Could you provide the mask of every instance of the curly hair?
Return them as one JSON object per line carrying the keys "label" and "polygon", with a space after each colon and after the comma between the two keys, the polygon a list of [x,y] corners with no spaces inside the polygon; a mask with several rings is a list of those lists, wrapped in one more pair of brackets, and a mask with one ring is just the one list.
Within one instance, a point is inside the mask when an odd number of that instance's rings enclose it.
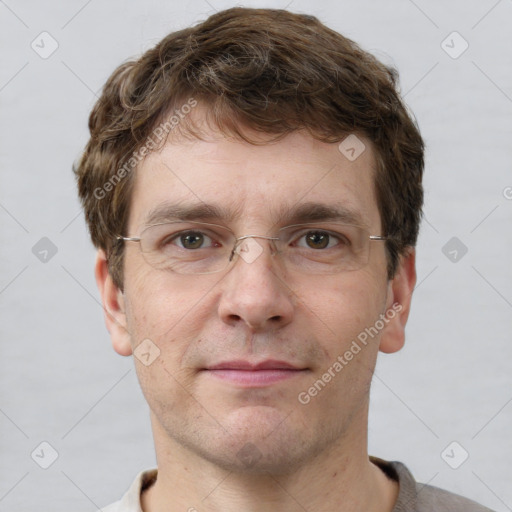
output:
{"label": "curly hair", "polygon": [[325,26],[316,17],[274,9],[257,9],[237,7],[218,12],[199,24],[170,34],[136,60],[131,60],[119,66],[108,79],[89,117],[90,138],[81,159],[73,168],[77,181],[79,195],[93,244],[107,253],[109,271],[115,284],[123,291],[123,246],[114,236],[125,232],[137,163],[155,146],[152,137],[171,113],[180,114],[180,122],[167,127],[185,136],[202,138],[201,130],[192,117],[182,115],[183,105],[199,102],[207,106],[207,124],[226,134],[253,144],[262,142],[248,137],[246,127],[277,140],[296,130],[305,129],[316,139],[326,142],[339,142],[350,134],[362,135],[372,142],[377,164],[374,182],[383,231],[389,238],[386,242],[388,280],[396,274],[400,256],[416,243],[422,214],[423,192],[424,144],[416,123],[398,93],[398,74],[395,69],[385,65],[349,39]]}

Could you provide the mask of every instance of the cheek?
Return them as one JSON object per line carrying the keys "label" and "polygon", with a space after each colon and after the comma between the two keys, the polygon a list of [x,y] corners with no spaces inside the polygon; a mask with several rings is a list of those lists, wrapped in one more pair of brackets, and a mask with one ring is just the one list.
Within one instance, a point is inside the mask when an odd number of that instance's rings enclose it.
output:
{"label": "cheek", "polygon": [[357,272],[345,274],[341,276],[332,276],[329,282],[319,283],[314,294],[310,289],[297,291],[299,302],[317,327],[318,342],[323,345],[328,355],[332,359],[336,357],[366,328],[373,325],[385,308],[385,289],[377,285],[375,274],[368,268]]}
{"label": "cheek", "polygon": [[126,282],[126,295],[129,299],[129,316],[132,328],[131,332],[137,334],[137,340],[141,336],[157,340],[176,338],[176,333],[186,327],[190,330],[197,323],[189,321],[191,317],[196,318],[201,308],[201,301],[207,296],[208,288],[180,282],[174,275],[172,280],[167,272],[158,271],[148,267],[147,263],[138,261],[133,263],[128,275],[132,277]]}
{"label": "cheek", "polygon": [[188,389],[193,383],[194,372],[187,367],[188,353],[201,338],[204,328],[212,314],[211,283],[198,282],[194,284],[180,283],[175,276],[171,280],[168,274],[156,271],[146,272],[142,269],[130,283],[127,313],[128,324],[135,356],[137,355],[137,346],[144,340],[149,339],[155,346],[160,355],[147,369],[137,361],[139,378],[143,386],[147,389],[157,388],[163,384],[168,393],[170,389],[183,386]]}
{"label": "cheek", "polygon": [[171,357],[167,351],[162,351],[158,358],[148,367],[136,361],[136,371],[141,389],[149,406],[161,423],[172,429],[177,428],[181,422],[188,416],[188,410],[194,408],[194,401],[190,401],[191,394],[195,393],[194,382],[194,373],[188,369],[179,369],[170,361]]}
{"label": "cheek", "polygon": [[[173,288],[168,279],[156,272],[139,273],[139,278],[133,280],[130,296],[128,318],[137,374],[143,392],[152,408],[157,411],[160,407],[172,408],[186,398],[185,389],[189,389],[193,383],[194,371],[182,365],[190,342],[199,336],[201,322],[197,320],[199,308],[193,293]],[[148,366],[138,354],[149,344],[150,352],[157,355]]]}

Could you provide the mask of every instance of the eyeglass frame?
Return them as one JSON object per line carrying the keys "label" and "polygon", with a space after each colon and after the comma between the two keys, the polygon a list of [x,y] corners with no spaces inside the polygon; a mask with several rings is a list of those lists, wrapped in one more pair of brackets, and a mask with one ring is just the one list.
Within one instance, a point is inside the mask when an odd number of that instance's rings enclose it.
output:
{"label": "eyeglass frame", "polygon": [[[206,275],[216,273],[226,269],[232,260],[241,241],[252,238],[257,238],[271,240],[280,240],[280,238],[263,235],[244,235],[239,237],[235,237],[233,248],[231,252],[225,267],[215,271],[203,273],[180,274],[183,275]],[[141,234],[147,229],[156,226],[184,222],[184,223],[189,222],[195,224],[218,227],[230,232],[234,235],[236,234],[228,227],[217,224],[198,221],[189,221],[178,219],[177,220],[157,223],[145,226]],[[116,235],[115,238],[118,241],[124,241],[141,242],[143,237],[127,237],[120,235]],[[368,239],[371,241],[389,241],[392,237],[381,235],[372,235],[368,234]],[[310,223],[304,223],[288,225],[279,229],[282,230],[292,227],[314,225],[317,223],[314,222]],[[338,222],[338,224],[362,228],[366,231],[366,227],[353,224]],[[139,245],[143,254],[142,245]]]}

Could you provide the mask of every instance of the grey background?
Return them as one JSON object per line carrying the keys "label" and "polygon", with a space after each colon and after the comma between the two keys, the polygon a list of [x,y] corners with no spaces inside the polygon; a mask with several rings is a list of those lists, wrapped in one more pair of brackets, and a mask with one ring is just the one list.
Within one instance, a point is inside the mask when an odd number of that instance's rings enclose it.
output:
{"label": "grey background", "polygon": [[[87,116],[105,79],[120,62],[147,49],[168,33],[236,3],[218,0],[162,1],[28,1],[0,0],[0,170],[1,263],[0,267],[1,339],[0,378],[0,511],[93,511],[119,498],[139,471],[155,464],[147,407],[138,386],[132,360],[117,355],[111,348],[93,276],[94,255],[77,199],[71,167],[87,140]],[[512,336],[512,229],[512,145],[512,0],[458,1],[395,0],[384,2],[275,0],[271,2],[247,1],[242,5],[278,7],[313,14],[400,70],[402,90],[427,142],[426,206],[418,248],[418,281],[404,349],[396,355],[380,355],[373,386],[369,434],[370,454],[407,463],[417,479],[462,494],[501,512],[512,510],[511,464],[512,450]],[[448,465],[440,454],[454,440],[470,454],[457,470]],[[60,46],[47,60],[40,57],[30,45],[47,30]],[[58,251],[42,263],[31,250],[43,236],[50,239]],[[469,249],[456,263],[443,254],[443,247],[454,236]],[[34,450],[45,440],[58,452],[58,459],[46,470],[35,463],[50,462],[51,449]],[[457,59],[452,56],[463,48],[461,39],[445,38],[456,30],[470,45]],[[460,457],[458,449],[449,453],[452,464]]]}

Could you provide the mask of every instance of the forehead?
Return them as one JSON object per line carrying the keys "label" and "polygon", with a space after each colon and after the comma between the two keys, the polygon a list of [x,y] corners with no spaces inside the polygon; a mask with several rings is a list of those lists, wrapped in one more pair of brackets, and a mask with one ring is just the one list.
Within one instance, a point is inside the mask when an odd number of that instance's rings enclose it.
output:
{"label": "forehead", "polygon": [[[243,141],[230,139],[211,131],[211,136],[204,140],[169,140],[160,151],[151,153],[137,168],[131,201],[128,229],[133,234],[151,222],[164,220],[166,209],[171,214],[191,213],[197,220],[206,219],[211,222],[229,222],[234,229],[279,224],[296,219],[306,223],[309,214],[315,221],[334,212],[342,212],[340,220],[352,221],[374,229],[381,229],[374,187],[375,158],[369,141],[359,138],[366,148],[355,160],[347,158],[346,153],[339,150],[339,143],[331,144],[322,142],[303,132],[293,132],[277,142],[256,145]],[[298,212],[298,217],[290,215]]]}

